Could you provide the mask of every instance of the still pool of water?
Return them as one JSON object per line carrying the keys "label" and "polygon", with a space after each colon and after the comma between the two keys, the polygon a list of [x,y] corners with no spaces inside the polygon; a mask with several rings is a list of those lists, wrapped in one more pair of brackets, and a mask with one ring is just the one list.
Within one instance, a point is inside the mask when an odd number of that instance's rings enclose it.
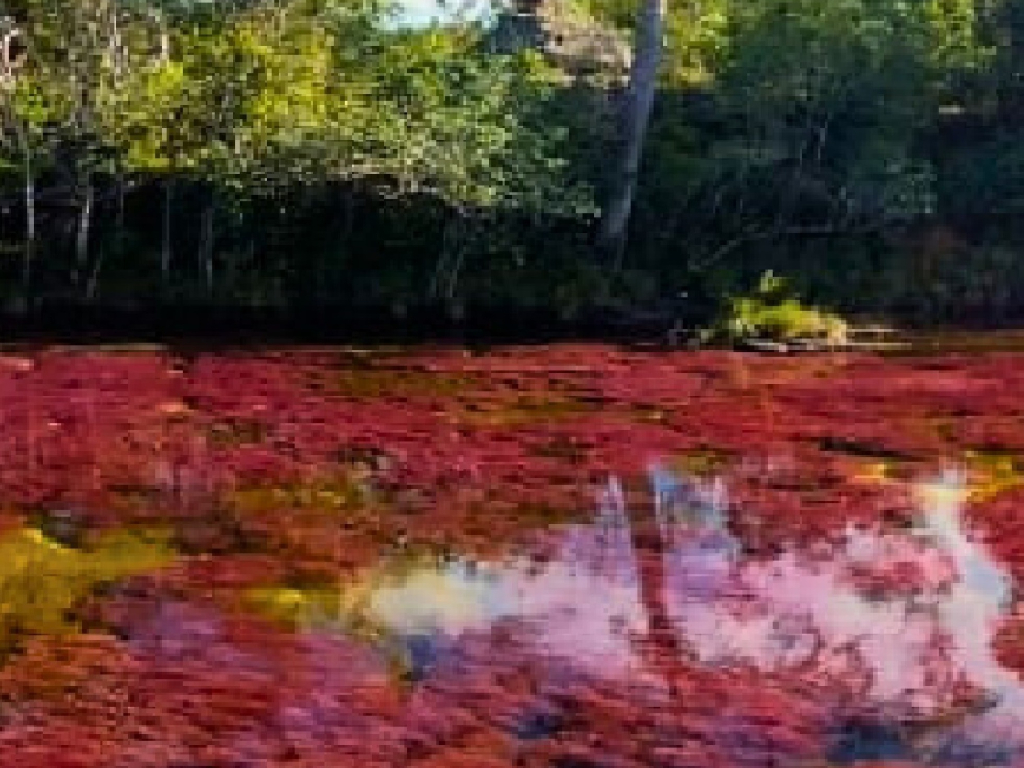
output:
{"label": "still pool of water", "polygon": [[340,350],[289,350],[184,356],[154,349],[121,354],[51,351],[0,360],[0,673],[0,765],[192,768],[212,766],[550,766],[554,768],[677,766],[1024,766],[1024,624],[1016,584],[1024,567],[1019,456],[1024,455],[1024,359],[1012,354],[771,360],[719,353],[649,353],[602,347],[555,347],[467,353],[457,350],[392,350],[377,357]]}
{"label": "still pool of water", "polygon": [[[634,685],[640,681],[663,690],[668,702],[675,694],[673,677],[685,662],[720,671],[743,668],[771,677],[795,675],[838,709],[847,695],[876,721],[872,728],[855,720],[829,734],[831,758],[839,765],[870,757],[914,758],[930,764],[1001,764],[1024,751],[1024,685],[1015,671],[1005,669],[993,655],[992,640],[1000,619],[1013,608],[1011,575],[968,532],[960,515],[968,494],[964,475],[954,470],[916,483],[919,511],[913,527],[891,533],[851,527],[825,550],[787,550],[767,558],[744,557],[742,542],[729,530],[727,483],[677,476],[655,465],[650,472],[651,494],[649,510],[630,511],[615,477],[601,491],[593,521],[559,529],[554,553],[538,563],[527,556],[488,562],[449,557],[393,559],[368,571],[360,580],[339,585],[335,605],[298,608],[303,631],[349,630],[357,619],[396,641],[420,681],[445,662],[464,635],[485,636],[506,622],[522,632],[518,650],[615,684]],[[881,591],[857,576],[869,572],[892,575],[894,583]],[[913,579],[899,581],[900,565],[919,568]],[[279,596],[302,606],[301,591]]]}

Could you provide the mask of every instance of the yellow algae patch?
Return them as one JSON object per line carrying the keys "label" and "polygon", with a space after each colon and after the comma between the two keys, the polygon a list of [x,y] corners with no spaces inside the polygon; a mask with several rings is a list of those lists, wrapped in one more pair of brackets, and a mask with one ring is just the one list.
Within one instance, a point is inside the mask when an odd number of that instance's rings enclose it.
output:
{"label": "yellow algae patch", "polygon": [[[1000,453],[968,451],[963,456],[959,465],[964,473],[963,481],[966,500],[975,502],[988,500],[1008,490],[1024,486],[1024,465],[1015,455]],[[877,460],[863,463],[853,480],[881,484],[902,482],[897,473],[899,462],[888,460]],[[934,492],[938,493],[946,493],[948,489],[941,488]]]}
{"label": "yellow algae patch", "polygon": [[863,463],[862,468],[852,477],[856,481],[881,484],[893,482],[895,480],[894,471],[896,465],[894,461],[877,460]]}
{"label": "yellow algae patch", "polygon": [[457,395],[472,387],[476,382],[476,378],[470,375],[461,375],[412,369],[366,368],[339,371],[335,380],[335,391],[342,396],[357,399],[424,397],[440,397]]}
{"label": "yellow algae patch", "polygon": [[161,531],[117,531],[102,535],[88,551],[69,548],[47,538],[38,530],[25,527],[0,538],[0,655],[6,655],[18,647],[23,637],[34,635],[62,635],[76,632],[79,628],[71,613],[72,609],[99,585],[159,567],[171,560],[170,533]]}
{"label": "yellow algae patch", "polygon": [[994,497],[1008,490],[1024,485],[1024,472],[1020,460],[1012,454],[986,452],[971,452],[966,453],[965,459],[968,475],[970,501],[983,501]]}
{"label": "yellow algae patch", "polygon": [[291,625],[300,626],[313,623],[318,619],[336,622],[338,615],[338,594],[336,589],[327,587],[296,588],[292,587],[261,587],[249,590],[246,595],[246,601],[249,606],[268,618]]}
{"label": "yellow algae patch", "polygon": [[709,449],[690,453],[671,459],[667,464],[667,468],[685,475],[706,478],[722,473],[731,457],[725,452]]}
{"label": "yellow algae patch", "polygon": [[366,500],[369,472],[354,468],[340,476],[299,483],[281,484],[273,486],[253,486],[238,489],[225,494],[224,501],[229,507],[243,513],[248,512],[254,513],[271,511],[285,507],[311,509],[338,509],[358,506]]}
{"label": "yellow algae patch", "polygon": [[602,410],[602,405],[568,397],[553,397],[520,396],[506,402],[486,403],[470,403],[455,414],[457,422],[466,426],[477,427],[513,427],[574,419],[582,415],[595,413]]}

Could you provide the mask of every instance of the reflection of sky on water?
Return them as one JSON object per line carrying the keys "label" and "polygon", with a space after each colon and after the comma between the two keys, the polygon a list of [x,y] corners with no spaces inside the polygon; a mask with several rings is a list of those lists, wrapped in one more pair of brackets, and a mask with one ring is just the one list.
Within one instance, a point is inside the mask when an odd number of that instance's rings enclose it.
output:
{"label": "reflection of sky on water", "polygon": [[[682,478],[656,466],[650,473],[654,503],[645,513],[664,550],[636,552],[632,527],[644,518],[628,510],[622,488],[614,478],[600,493],[594,523],[569,528],[555,557],[540,564],[527,560],[472,565],[462,562],[414,571],[373,592],[367,608],[375,620],[402,634],[441,633],[450,635],[485,628],[502,617],[514,617],[530,624],[543,651],[607,675],[640,674],[645,667],[634,640],[647,632],[648,615],[639,579],[641,558],[662,557],[665,584],[656,586],[682,646],[706,664],[741,664],[769,671],[798,668],[822,681],[860,681],[860,696],[867,701],[926,716],[949,706],[957,685],[969,684],[992,699],[990,710],[970,721],[973,738],[1010,740],[1014,724],[1024,722],[1024,688],[1014,673],[999,666],[991,647],[996,624],[1010,604],[1011,584],[1008,574],[965,529],[960,515],[967,493],[964,478],[953,471],[918,486],[921,516],[915,528],[886,533],[850,528],[827,557],[791,550],[771,559],[743,560],[739,543],[726,527],[728,506],[724,485]],[[893,574],[896,567],[916,567],[914,589]],[[857,576],[866,572],[882,578],[883,588],[867,589]]]}

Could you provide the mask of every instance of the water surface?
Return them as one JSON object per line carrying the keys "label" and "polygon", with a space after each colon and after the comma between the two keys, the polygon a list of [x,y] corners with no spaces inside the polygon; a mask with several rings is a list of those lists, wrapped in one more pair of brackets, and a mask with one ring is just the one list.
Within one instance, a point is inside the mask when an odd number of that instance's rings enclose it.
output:
{"label": "water surface", "polygon": [[1010,354],[889,359],[846,355],[790,361],[717,353],[657,354],[600,347],[555,347],[470,353],[459,350],[280,350],[182,357],[167,351],[46,351],[1,361],[0,403],[8,428],[0,437],[0,641],[0,752],[21,766],[206,766],[842,766],[897,761],[904,765],[1013,766],[1024,760],[1024,633],[1015,584],[1024,562],[1018,515],[1024,412],[1017,404],[1022,362]]}

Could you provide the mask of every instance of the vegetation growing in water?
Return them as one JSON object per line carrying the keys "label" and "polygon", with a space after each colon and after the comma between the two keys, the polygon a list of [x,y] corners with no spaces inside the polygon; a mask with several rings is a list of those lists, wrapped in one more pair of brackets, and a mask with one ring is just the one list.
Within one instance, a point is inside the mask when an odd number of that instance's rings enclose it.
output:
{"label": "vegetation growing in water", "polygon": [[[973,729],[991,683],[1019,688],[1024,659],[1021,623],[1006,589],[1024,574],[1019,466],[1024,450],[1020,397],[1024,376],[1020,353],[892,357],[869,355],[769,358],[716,351],[650,351],[596,344],[564,344],[488,350],[416,349],[378,359],[311,348],[212,354],[149,348],[105,352],[45,349],[0,357],[0,526],[0,637],[4,756],[30,768],[50,768],[74,753],[77,766],[190,764],[257,755],[266,766],[371,764],[508,765],[548,766],[565,758],[649,766],[664,758],[666,737],[685,747],[687,763],[704,768],[748,762],[787,764],[822,754],[864,718],[906,724],[902,685],[879,698],[862,695],[873,679],[818,649],[861,647],[890,659],[896,637],[915,649],[899,666],[934,702],[914,724],[926,742],[907,754],[931,756],[932,736]],[[460,386],[338,392],[343,372],[386,364],[388,376],[423,373]],[[913,487],[940,474],[950,461],[966,470],[923,494],[951,516],[930,532],[921,530]],[[789,642],[793,632],[821,626],[824,645]],[[247,425],[243,440],[217,437],[223,425]],[[654,497],[642,478],[652,464],[662,468]],[[954,627],[969,645],[950,643],[935,627]],[[764,664],[749,663],[747,654],[764,648]],[[749,740],[724,739],[739,724]],[[851,626],[850,605],[868,609]],[[734,637],[767,639],[735,648]],[[684,635],[671,631],[681,608]],[[717,738],[726,751],[702,751]]]}
{"label": "vegetation growing in water", "polygon": [[847,323],[836,314],[817,308],[805,306],[791,291],[787,282],[767,271],[762,277],[757,287],[751,294],[728,299],[725,313],[710,330],[711,338],[717,337],[733,342],[755,339],[766,339],[783,342],[799,339],[819,340],[827,344],[846,341]]}
{"label": "vegetation growing in water", "polygon": [[84,550],[74,549],[47,538],[38,529],[28,528],[5,533],[0,540],[0,658],[22,648],[27,639],[40,635],[66,635],[81,631],[81,623],[76,620],[74,609],[97,588],[135,574],[153,570],[170,561],[172,554],[167,533],[148,531],[116,531],[105,534],[92,546]]}

